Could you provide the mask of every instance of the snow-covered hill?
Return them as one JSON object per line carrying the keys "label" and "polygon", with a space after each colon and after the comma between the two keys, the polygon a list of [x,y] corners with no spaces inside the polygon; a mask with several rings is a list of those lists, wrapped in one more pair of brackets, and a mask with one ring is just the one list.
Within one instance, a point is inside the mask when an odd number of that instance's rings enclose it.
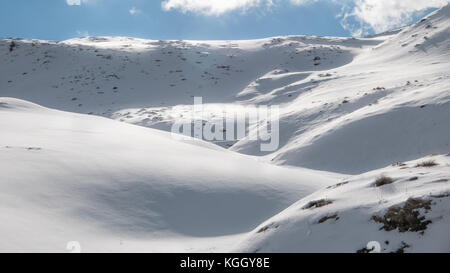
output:
{"label": "snow-covered hill", "polygon": [[289,36],[247,41],[157,41],[117,37],[101,37],[83,38],[60,42],[10,39],[0,40],[0,85],[1,95],[28,100],[49,107],[74,112],[100,115],[131,123],[168,131],[193,102],[193,96],[202,96],[212,116],[223,110],[225,104],[247,104],[282,105],[281,130],[281,149],[271,154],[259,152],[259,141],[243,139],[230,148],[234,151],[255,155],[266,155],[265,160],[277,163],[354,174],[385,166],[393,161],[414,159],[432,153],[450,151],[448,138],[449,124],[446,120],[450,89],[450,63],[449,46],[450,7],[448,6],[417,23],[395,32],[364,39],[323,37]]}
{"label": "snow-covered hill", "polygon": [[[280,164],[295,165],[324,170],[355,174],[383,167],[395,161],[408,161],[433,153],[450,153],[450,124],[447,120],[450,114],[450,5],[417,23],[406,27],[397,34],[387,36],[384,42],[356,56],[352,63],[329,72],[332,76],[308,92],[301,95],[286,107],[285,115],[281,122],[285,127],[298,129],[291,135],[287,136],[284,147],[268,157]],[[232,148],[238,151],[244,151],[252,146],[245,141]]]}
{"label": "snow-covered hill", "polygon": [[[362,251],[368,241],[378,240],[386,251],[449,251],[449,200],[450,104],[450,4],[413,25],[372,37],[354,38],[287,36],[245,41],[160,41],[121,37],[88,37],[59,42],[24,39],[0,39],[0,186],[0,232],[7,235],[0,243],[0,251],[63,251],[68,240],[80,241],[86,251],[301,251]],[[194,97],[203,97],[206,120],[214,120],[229,106],[280,105],[280,149],[274,152],[261,152],[260,142],[250,137],[217,145],[203,141],[182,141],[174,139],[167,131],[191,112]],[[398,212],[401,206],[403,215],[413,217],[388,223],[386,213]],[[373,184],[384,174],[394,180],[378,188]],[[422,167],[416,165],[433,159],[438,166]],[[256,124],[250,124],[248,135],[256,135]],[[398,232],[410,224],[415,231]],[[378,229],[384,225],[389,231]]]}
{"label": "snow-covered hill", "polygon": [[389,167],[344,179],[335,185],[323,189],[299,201],[281,213],[266,221],[253,231],[235,250],[245,252],[343,252],[372,251],[373,244],[367,247],[368,242],[379,242],[380,252],[450,252],[450,235],[447,231],[450,225],[450,154],[429,156],[415,161],[395,164]]}
{"label": "snow-covered hill", "polygon": [[[250,231],[262,221],[285,208],[297,200],[334,181],[334,175],[302,169],[280,167],[261,162],[255,158],[237,154],[207,143],[184,143],[173,140],[169,133],[116,122],[105,118],[74,114],[47,109],[21,100],[2,98],[0,102],[0,126],[3,130],[0,135],[0,211],[0,233],[4,235],[0,243],[0,251],[65,251],[65,244],[72,239],[81,242],[86,251],[134,251],[137,244],[142,251],[210,251],[216,249],[221,237],[230,237],[225,242],[233,242],[240,234]],[[195,243],[189,243],[192,238],[199,238]]]}

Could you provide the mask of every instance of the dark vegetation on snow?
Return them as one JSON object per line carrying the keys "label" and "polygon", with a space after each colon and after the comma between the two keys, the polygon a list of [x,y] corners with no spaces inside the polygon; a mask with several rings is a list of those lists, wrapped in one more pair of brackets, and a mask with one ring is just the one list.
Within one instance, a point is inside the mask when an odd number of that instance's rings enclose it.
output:
{"label": "dark vegetation on snow", "polygon": [[403,254],[406,248],[410,248],[411,246],[403,241],[400,243],[402,243],[401,247],[394,252],[396,253]]}
{"label": "dark vegetation on snow", "polygon": [[269,225],[264,227],[257,231],[259,232],[256,233],[263,233],[269,230],[270,229],[275,229],[279,227],[279,225],[271,224]]}
{"label": "dark vegetation on snow", "polygon": [[337,221],[340,219],[337,214],[336,214],[329,216],[325,216],[321,218],[318,222],[320,224],[325,222],[331,219],[335,219]]}
{"label": "dark vegetation on snow", "polygon": [[395,180],[389,177],[383,175],[379,177],[378,177],[375,182],[376,187],[380,187],[388,184],[392,184]]}
{"label": "dark vegetation on snow", "polygon": [[337,185],[327,187],[327,189],[332,189],[333,188],[334,189],[345,185],[349,183],[348,181],[346,182],[344,182],[336,184]]}
{"label": "dark vegetation on snow", "polygon": [[433,167],[438,165],[439,164],[434,161],[435,160],[430,160],[428,161],[427,161],[417,164],[416,167]]}
{"label": "dark vegetation on snow", "polygon": [[403,207],[397,206],[393,206],[388,209],[384,216],[380,216],[374,215],[371,219],[376,222],[384,225],[379,229],[382,230],[390,231],[398,229],[399,232],[420,232],[426,230],[428,225],[433,222],[425,219],[425,217],[420,215],[419,209],[424,209],[427,213],[431,208],[431,200],[425,200],[418,198],[409,198]]}
{"label": "dark vegetation on snow", "polygon": [[315,208],[313,207],[317,208],[322,207],[327,205],[332,204],[332,201],[327,200],[323,199],[319,200],[311,201],[302,209],[307,210],[305,209]]}

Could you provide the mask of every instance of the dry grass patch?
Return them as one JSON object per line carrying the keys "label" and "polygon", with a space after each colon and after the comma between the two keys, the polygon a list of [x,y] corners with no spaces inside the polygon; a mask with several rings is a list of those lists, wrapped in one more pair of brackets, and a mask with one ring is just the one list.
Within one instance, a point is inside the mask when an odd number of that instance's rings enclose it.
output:
{"label": "dry grass patch", "polygon": [[438,165],[439,164],[434,161],[435,160],[430,160],[428,161],[427,161],[417,164],[416,167],[433,167]]}
{"label": "dry grass patch", "polygon": [[320,224],[325,222],[331,219],[335,219],[337,222],[339,219],[339,218],[337,214],[334,214],[334,215],[322,217],[318,222]]}
{"label": "dry grass patch", "polygon": [[383,217],[381,217],[376,215],[372,216],[372,220],[378,223],[382,223],[383,225],[380,230],[392,231],[397,229],[401,232],[417,232],[426,230],[427,226],[433,222],[424,219],[426,218],[420,215],[419,209],[431,210],[431,200],[423,200],[419,198],[409,198],[403,207],[395,206],[390,207]]}
{"label": "dry grass patch", "polygon": [[317,208],[322,207],[327,205],[332,204],[332,201],[327,200],[323,199],[319,200],[311,201],[304,207],[303,208],[304,210],[312,208]]}
{"label": "dry grass patch", "polygon": [[332,188],[334,189],[345,185],[349,183],[350,182],[341,182],[343,183],[339,183],[337,184],[332,186],[328,186],[327,189],[332,189]]}
{"label": "dry grass patch", "polygon": [[279,227],[279,225],[270,224],[270,225],[264,227],[257,231],[257,233],[263,233],[269,230],[270,229],[275,229]]}
{"label": "dry grass patch", "polygon": [[369,249],[366,247],[363,248],[356,251],[357,254],[366,254],[370,253],[375,249]]}
{"label": "dry grass patch", "polygon": [[403,254],[406,248],[410,248],[411,246],[403,241],[400,243],[402,243],[401,247],[395,251],[395,253],[402,254]]}
{"label": "dry grass patch", "polygon": [[391,178],[384,175],[383,175],[379,177],[378,177],[375,182],[376,187],[380,187],[384,185],[391,184],[395,182],[395,180]]}

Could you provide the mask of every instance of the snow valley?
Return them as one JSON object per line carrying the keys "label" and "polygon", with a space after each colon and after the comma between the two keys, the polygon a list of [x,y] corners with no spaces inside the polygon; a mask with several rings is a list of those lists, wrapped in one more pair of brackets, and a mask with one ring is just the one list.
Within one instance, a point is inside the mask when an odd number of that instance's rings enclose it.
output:
{"label": "snow valley", "polygon": [[[87,252],[370,252],[369,242],[375,241],[382,252],[450,252],[450,4],[409,26],[370,37],[352,38],[301,36],[284,36],[255,40],[229,41],[161,41],[122,37],[87,37],[58,42],[16,38],[0,39],[0,232],[3,236],[0,245],[1,252],[65,252],[67,243],[75,241]],[[238,117],[244,113],[254,113],[247,118]],[[186,261],[186,266],[193,265],[198,261]],[[211,261],[206,261],[205,268],[212,267]]]}

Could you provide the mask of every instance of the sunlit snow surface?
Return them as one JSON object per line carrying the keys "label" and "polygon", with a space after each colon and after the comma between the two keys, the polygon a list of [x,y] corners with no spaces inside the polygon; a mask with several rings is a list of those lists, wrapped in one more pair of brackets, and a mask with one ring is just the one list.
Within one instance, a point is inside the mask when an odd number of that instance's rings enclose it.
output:
{"label": "sunlit snow surface", "polygon": [[[60,42],[0,38],[0,232],[4,235],[0,243],[0,251],[64,252],[68,241],[79,241],[84,251],[216,252],[221,251],[354,252],[365,247],[368,241],[379,241],[384,251],[396,251],[406,244],[405,252],[437,251],[449,252],[449,206],[450,122],[450,5],[413,25],[378,36],[358,39],[351,38],[288,36],[246,41],[158,41],[119,37],[83,38]],[[189,114],[195,97],[203,97],[206,121],[214,121],[226,107],[234,109],[264,105],[280,107],[280,149],[274,152],[261,152],[260,142],[246,138],[220,146],[202,141],[177,141],[170,134],[171,127]],[[402,206],[411,197],[432,200],[431,211],[420,213],[432,222],[423,233],[380,230],[381,224],[371,220],[372,215],[381,216],[394,205]],[[302,209],[309,202],[319,199],[330,200],[332,204],[311,210]],[[375,188],[374,181],[383,174],[395,179],[395,183]],[[416,164],[434,159],[438,166],[423,168]],[[319,224],[321,218],[334,215],[338,217]],[[343,187],[329,187],[347,181]],[[257,134],[251,125],[249,135]],[[407,164],[389,165],[401,161]]]}

